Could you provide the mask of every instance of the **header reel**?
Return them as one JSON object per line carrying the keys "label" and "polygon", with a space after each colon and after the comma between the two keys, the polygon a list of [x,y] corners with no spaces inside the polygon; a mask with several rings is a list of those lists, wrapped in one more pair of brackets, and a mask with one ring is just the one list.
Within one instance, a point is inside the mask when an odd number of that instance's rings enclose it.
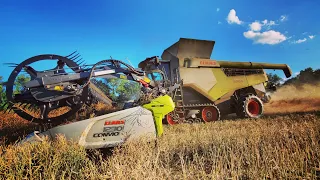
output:
{"label": "header reel", "polygon": [[[9,107],[19,116],[29,121],[42,124],[49,123],[54,125],[58,125],[64,122],[82,108],[84,104],[91,105],[95,97],[105,100],[109,97],[99,95],[96,91],[92,91],[90,87],[95,86],[90,80],[95,77],[110,78],[120,78],[135,81],[141,83],[143,93],[152,93],[154,98],[154,94],[162,94],[158,90],[156,93],[151,89],[155,88],[154,84],[146,77],[144,72],[134,68],[122,61],[110,59],[101,61],[93,65],[80,65],[82,62],[75,60],[81,56],[75,52],[67,56],[63,56],[51,54],[45,54],[32,57],[15,66],[6,84],[6,95]],[[52,69],[43,71],[39,71],[34,68],[32,63],[47,60],[55,63]],[[28,81],[20,87],[14,85],[20,72],[29,76]]]}
{"label": "header reel", "polygon": [[[81,102],[91,103],[90,102],[88,87],[82,89],[81,92],[73,93],[71,89],[62,90],[61,86],[74,87],[79,86],[78,82],[59,83],[59,75],[66,73],[66,67],[74,73],[77,73],[81,71],[80,60],[82,59],[77,60],[81,55],[73,53],[67,56],[64,56],[48,54],[40,55],[32,57],[15,66],[14,70],[12,71],[6,84],[6,97],[8,102],[9,108],[21,117],[29,121],[40,123],[44,123],[53,122],[58,123],[76,113],[82,106]],[[32,64],[43,60],[48,60],[56,66],[51,69],[43,71],[37,71]],[[20,73],[23,73],[28,80],[25,85],[17,89],[15,85],[17,78]],[[56,78],[56,82],[45,84],[40,80],[47,77],[52,77]],[[56,116],[51,115],[50,112],[57,109],[64,107],[64,113]],[[28,84],[33,81],[37,81],[43,86],[35,87],[28,87]],[[57,111],[51,114],[59,114]]]}

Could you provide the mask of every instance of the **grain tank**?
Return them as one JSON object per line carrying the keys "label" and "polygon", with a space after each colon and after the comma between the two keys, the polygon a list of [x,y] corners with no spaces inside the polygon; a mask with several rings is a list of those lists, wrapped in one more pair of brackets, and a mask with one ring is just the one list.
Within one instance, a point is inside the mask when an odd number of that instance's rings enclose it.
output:
{"label": "grain tank", "polygon": [[219,120],[221,116],[235,113],[238,117],[243,118],[247,117],[252,118],[259,118],[263,113],[263,103],[267,103],[270,98],[266,93],[266,89],[265,85],[268,79],[264,69],[278,69],[283,71],[287,78],[291,76],[292,73],[289,66],[285,64],[255,63],[256,62],[239,62],[225,61],[210,59],[215,43],[215,41],[180,38],[180,40],[164,50],[160,60],[157,56],[147,59],[139,63],[139,67],[147,72],[148,76],[152,79],[158,82],[172,84],[177,83],[181,86],[171,95],[176,105],[175,110],[166,116],[166,122],[173,124],[187,122],[207,122]]}

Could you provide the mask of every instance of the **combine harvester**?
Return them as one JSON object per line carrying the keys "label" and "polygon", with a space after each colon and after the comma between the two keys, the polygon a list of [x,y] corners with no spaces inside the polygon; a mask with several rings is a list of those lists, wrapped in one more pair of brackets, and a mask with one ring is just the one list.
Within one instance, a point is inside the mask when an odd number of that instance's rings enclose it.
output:
{"label": "combine harvester", "polygon": [[216,41],[212,41],[180,38],[180,40],[164,50],[161,60],[156,56],[147,59],[139,63],[139,67],[147,73],[149,78],[160,84],[170,86],[175,83],[180,84],[180,88],[178,88],[171,94],[176,106],[175,110],[166,116],[166,122],[169,124],[201,122],[210,122],[219,120],[221,116],[235,113],[238,117],[243,118],[247,117],[252,118],[259,118],[263,113],[263,103],[269,102],[270,98],[267,94],[265,85],[268,80],[264,69],[282,69],[288,79],[292,74],[291,70],[287,64],[273,64],[265,63],[243,62],[220,61],[209,59]]}
{"label": "combine harvester", "polygon": [[[235,113],[240,117],[248,117],[257,118],[263,114],[263,102],[268,102],[270,98],[266,93],[265,83],[268,79],[263,69],[282,69],[287,77],[291,77],[291,70],[286,64],[279,64],[218,61],[209,59],[216,41],[209,41],[181,38],[180,40],[165,50],[160,61],[156,55],[139,63],[139,68],[135,69],[122,61],[110,59],[101,61],[93,65],[81,65],[78,54],[73,53],[67,56],[48,54],[35,56],[28,59],[19,64],[11,63],[14,68],[6,84],[6,95],[8,102],[8,109],[12,110],[22,118],[39,124],[43,131],[31,134],[21,142],[36,141],[41,141],[45,135],[52,139],[58,134],[62,134],[69,140],[74,140],[87,149],[113,147],[131,140],[144,136],[154,139],[162,134],[162,125],[164,118],[168,124],[203,122],[210,122],[219,120],[220,116]],[[125,79],[139,83],[141,90],[139,99],[115,112],[67,124],[64,124],[85,105],[90,105],[97,100],[106,104],[118,104],[94,83],[95,78],[110,79],[108,78]],[[18,93],[14,93],[14,82],[22,71],[31,78]],[[43,71],[38,71],[32,67],[33,63],[45,61],[55,62],[55,68]],[[55,116],[49,113],[64,107],[69,110],[62,114]],[[40,114],[29,112],[33,109],[38,109]]]}

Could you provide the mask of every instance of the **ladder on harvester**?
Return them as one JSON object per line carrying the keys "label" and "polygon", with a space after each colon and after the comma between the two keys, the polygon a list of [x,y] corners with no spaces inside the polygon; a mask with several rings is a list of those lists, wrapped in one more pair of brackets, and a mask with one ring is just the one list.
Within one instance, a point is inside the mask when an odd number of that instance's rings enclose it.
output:
{"label": "ladder on harvester", "polygon": [[[173,99],[175,103],[175,116],[179,115],[178,116],[179,118],[177,119],[180,123],[180,121],[184,121],[185,116],[185,112],[183,100],[182,84],[183,84],[181,80],[180,87],[176,89],[175,88]],[[178,117],[173,118],[176,120],[176,118]]]}

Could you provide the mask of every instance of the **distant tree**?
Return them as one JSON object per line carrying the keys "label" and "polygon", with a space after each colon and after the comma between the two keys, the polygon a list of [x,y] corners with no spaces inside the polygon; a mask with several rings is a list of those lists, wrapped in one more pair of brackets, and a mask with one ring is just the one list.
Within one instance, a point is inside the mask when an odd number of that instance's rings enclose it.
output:
{"label": "distant tree", "polygon": [[140,87],[139,83],[123,79],[119,79],[113,78],[111,79],[107,79],[106,81],[111,91],[109,94],[115,100],[119,102],[123,102],[131,100],[135,100],[140,92]]}
{"label": "distant tree", "polygon": [[30,77],[26,76],[22,74],[18,76],[17,75],[16,80],[14,86],[14,92],[12,93],[15,93],[13,94],[22,93],[20,92],[24,90],[24,86],[26,82],[30,81]]}
{"label": "distant tree", "polygon": [[269,82],[269,84],[273,84],[277,86],[279,85],[281,80],[283,79],[281,78],[276,74],[268,73],[267,75]]}
{"label": "distant tree", "polygon": [[0,107],[1,107],[6,103],[5,90],[3,83],[3,78],[4,77],[0,76]]}
{"label": "distant tree", "polygon": [[4,88],[3,87],[3,78],[4,77],[0,76],[0,92],[3,92]]}
{"label": "distant tree", "polygon": [[310,67],[309,67],[305,69],[300,71],[300,73],[295,77],[291,78],[284,83],[284,85],[289,84],[296,84],[311,83],[320,82],[320,69],[314,70]]}
{"label": "distant tree", "polygon": [[300,71],[300,73],[297,77],[301,83],[306,83],[315,81],[315,78],[313,69],[310,67],[308,68],[307,68],[304,70]]}
{"label": "distant tree", "polygon": [[[18,75],[16,78],[16,80],[13,87],[14,88],[13,91],[14,94],[17,94],[24,90],[24,86],[26,82],[30,81],[30,77],[26,76],[22,74],[23,75]],[[0,77],[0,110],[2,110],[6,108],[5,104],[7,104],[6,91],[5,93],[6,86],[3,81],[3,77],[1,75]]]}
{"label": "distant tree", "polygon": [[320,69],[318,69],[314,71],[314,75],[319,78],[320,78]]}
{"label": "distant tree", "polygon": [[140,84],[136,82],[123,79],[113,78],[109,79],[95,79],[90,82],[92,82],[103,92],[114,101],[121,104],[121,103],[132,100],[137,100],[138,97],[139,99],[140,91]]}

